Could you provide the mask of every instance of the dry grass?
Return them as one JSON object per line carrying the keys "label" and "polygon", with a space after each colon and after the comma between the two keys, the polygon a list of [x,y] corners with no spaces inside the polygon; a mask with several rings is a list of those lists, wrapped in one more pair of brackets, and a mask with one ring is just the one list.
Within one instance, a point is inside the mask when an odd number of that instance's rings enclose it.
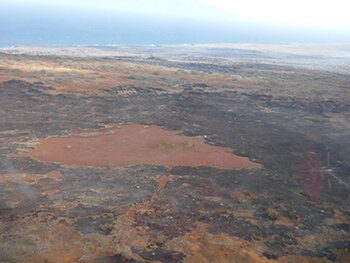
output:
{"label": "dry grass", "polygon": [[[318,100],[332,100],[345,103],[350,103],[350,95],[349,80],[347,76],[328,72],[317,72],[304,69],[290,69],[275,67],[271,68],[267,67],[252,68],[243,64],[235,69],[231,74],[222,74],[216,73],[208,74],[203,72],[162,66],[158,65],[107,59],[56,57],[47,57],[19,55],[10,55],[0,54],[0,82],[16,79],[32,82],[41,82],[48,86],[53,87],[57,93],[73,93],[85,95],[93,94],[104,95],[110,95],[104,90],[112,88],[120,88],[155,89],[159,94],[166,93],[177,93],[182,92],[185,86],[196,84],[207,84],[206,92],[234,91],[239,93],[260,94],[271,96],[275,98],[288,98]],[[135,93],[121,90],[117,94],[124,96],[129,96]]]}

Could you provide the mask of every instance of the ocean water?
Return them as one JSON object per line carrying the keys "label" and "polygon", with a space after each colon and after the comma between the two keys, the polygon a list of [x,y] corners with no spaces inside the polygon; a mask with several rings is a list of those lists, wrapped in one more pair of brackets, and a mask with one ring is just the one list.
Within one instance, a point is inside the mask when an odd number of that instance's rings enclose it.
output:
{"label": "ocean water", "polygon": [[0,46],[33,45],[100,45],[123,44],[185,44],[208,43],[248,42],[257,43],[312,42],[339,42],[350,41],[350,34],[344,38],[344,34],[317,32],[310,30],[302,30],[281,28],[277,26],[270,26],[255,24],[248,21],[240,21],[235,19],[219,21],[220,20],[193,19],[181,17],[174,17],[126,12],[111,12],[70,10],[46,8],[16,7],[17,6],[5,7],[0,4]]}

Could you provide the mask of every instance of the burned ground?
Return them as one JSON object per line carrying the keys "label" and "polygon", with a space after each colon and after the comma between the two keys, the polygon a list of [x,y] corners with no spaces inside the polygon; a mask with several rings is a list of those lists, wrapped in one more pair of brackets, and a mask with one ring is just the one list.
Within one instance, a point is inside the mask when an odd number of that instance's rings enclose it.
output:
{"label": "burned ground", "polygon": [[[91,81],[98,89],[92,87],[85,93],[84,85],[74,90],[75,84],[54,86],[55,79],[72,73],[67,69],[73,67],[76,74],[80,74],[82,59],[39,57],[6,55],[0,73],[3,81],[0,85],[0,234],[0,262],[297,262],[347,262],[349,258],[349,228],[350,212],[349,207],[350,137],[348,122],[350,111],[350,98],[334,91],[349,92],[350,79],[349,75],[275,66],[270,67],[233,65],[224,72],[211,67],[209,75],[194,63],[189,66],[193,73],[164,60],[152,60],[119,62],[114,59],[87,59]],[[220,167],[163,166],[156,163],[150,164],[99,166],[44,161],[19,154],[35,149],[43,141],[52,138],[66,138],[78,132],[98,132],[106,128],[131,124],[155,125],[166,131],[177,131],[190,138],[200,135],[208,146],[229,148],[237,154],[263,166],[257,169],[227,169]],[[22,59],[37,64],[42,60],[40,71],[19,67]],[[93,75],[102,65],[111,67],[103,81]],[[45,69],[51,63],[65,64],[65,69],[57,66],[51,77]],[[112,74],[114,64],[121,68],[123,82],[113,79],[122,76]],[[318,86],[322,89],[328,84],[331,90],[327,94],[315,95]],[[246,73],[239,79],[233,79],[238,70]],[[259,82],[256,76],[260,74],[269,79]],[[13,60],[18,61],[14,73]],[[305,83],[305,87],[294,88]]]}

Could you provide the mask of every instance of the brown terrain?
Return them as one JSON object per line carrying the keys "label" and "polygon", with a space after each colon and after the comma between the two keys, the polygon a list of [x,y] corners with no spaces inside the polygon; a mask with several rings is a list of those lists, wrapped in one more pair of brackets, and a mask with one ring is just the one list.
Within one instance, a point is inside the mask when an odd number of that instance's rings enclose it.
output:
{"label": "brown terrain", "polygon": [[230,149],[205,144],[201,138],[181,136],[173,132],[165,131],[157,126],[145,126],[132,124],[134,125],[124,125],[91,132],[83,132],[67,137],[49,138],[43,141],[28,153],[20,154],[23,157],[27,156],[41,161],[50,162],[56,162],[67,165],[91,166],[102,167],[123,167],[133,165],[160,165],[171,168],[179,166],[198,167],[202,166],[209,167],[240,169],[258,168],[260,166],[251,162],[247,158],[234,155]]}
{"label": "brown terrain", "polygon": [[346,59],[344,46],[339,53],[327,46],[328,57],[318,48],[263,46],[203,46],[158,47],[14,48],[0,49],[0,263],[47,263],[170,262],[207,263],[291,263],[350,262],[350,61]]}

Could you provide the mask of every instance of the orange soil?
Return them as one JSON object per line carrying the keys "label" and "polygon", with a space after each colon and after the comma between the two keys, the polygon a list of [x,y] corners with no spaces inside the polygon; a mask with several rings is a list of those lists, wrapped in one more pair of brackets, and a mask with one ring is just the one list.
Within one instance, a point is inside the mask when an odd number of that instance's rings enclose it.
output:
{"label": "orange soil", "polygon": [[91,234],[85,236],[75,231],[72,227],[52,221],[51,223],[35,222],[36,224],[28,234],[32,234],[38,237],[39,239],[44,241],[47,247],[41,251],[33,251],[32,255],[26,257],[18,263],[70,263],[74,262],[93,263],[98,262],[97,258],[100,256],[111,256],[115,254],[112,238],[108,236],[96,235]]}
{"label": "orange soil", "polygon": [[189,247],[189,251],[190,256],[186,260],[187,263],[237,263],[243,262],[250,263],[267,263],[271,262],[258,253],[252,249],[243,241],[235,240],[228,236],[224,234],[215,235],[211,235],[206,233],[196,242],[195,242]]}
{"label": "orange soil", "polygon": [[[137,204],[129,209],[127,213],[118,218],[113,232],[115,237],[114,242],[117,244],[116,249],[118,253],[128,258],[132,258],[138,260],[143,260],[140,256],[133,252],[131,248],[134,247],[145,250],[149,247],[150,243],[152,243],[146,228],[134,227],[135,221],[135,215],[140,214],[150,216],[157,216],[158,212],[151,208],[152,205],[164,190],[166,186],[169,182],[173,180],[172,174],[167,176],[159,176],[155,179],[158,184],[158,190],[156,194],[149,200],[145,202]],[[163,237],[159,236],[158,238],[160,239]]]}
{"label": "orange soil", "polygon": [[202,137],[187,137],[176,132],[164,130],[157,126],[144,126],[136,124],[116,126],[95,131],[91,131],[76,133],[67,137],[54,137],[45,139],[40,142],[35,149],[19,154],[21,156],[28,156],[41,161],[50,162],[55,162],[67,165],[92,166],[123,166],[147,164],[154,165],[162,165],[168,167],[184,166],[197,167],[204,166],[234,169],[252,169],[261,167],[261,165],[251,162],[248,158],[236,156],[232,153],[232,149],[207,145]]}
{"label": "orange soil", "polygon": [[265,247],[257,241],[251,243],[247,241],[234,238],[223,233],[214,235],[208,233],[206,224],[198,223],[195,229],[184,236],[176,238],[171,241],[167,244],[170,249],[179,251],[186,254],[186,263],[239,263],[243,262],[250,263],[292,263],[296,262],[305,263],[329,263],[331,262],[324,258],[313,258],[301,256],[287,256],[279,258],[276,260],[269,260],[262,255],[260,250]]}
{"label": "orange soil", "polygon": [[[123,88],[137,86],[147,89],[147,87],[158,87],[157,93],[177,93],[182,91],[185,84],[203,83],[203,75],[195,72],[173,69],[155,65],[147,65],[121,61],[75,60],[67,59],[61,60],[57,60],[41,57],[24,57],[20,60],[10,56],[4,56],[0,54],[0,82],[7,81],[13,79],[18,79],[30,82],[42,82],[55,89],[55,93],[72,93],[84,95],[94,94],[105,95],[110,95],[103,90],[113,87],[119,87]],[[234,78],[216,74],[205,76],[205,83],[211,87],[215,87],[230,86],[230,83],[238,81]],[[114,90],[114,93],[123,96],[133,95],[136,91],[121,90]]]}
{"label": "orange soil", "polygon": [[63,177],[62,173],[58,171],[53,171],[47,174],[22,174],[18,175],[8,174],[0,174],[0,184],[5,184],[11,182],[19,182],[29,184],[36,184],[41,180],[46,179],[50,179],[56,181],[60,181],[64,178]]}
{"label": "orange soil", "polygon": [[237,169],[252,169],[261,167],[261,165],[251,162],[248,158],[236,156],[232,153],[232,149],[208,145],[204,143],[204,139],[200,137],[187,137],[172,131],[166,131],[157,126],[145,126],[133,124],[108,128],[100,130],[77,133],[67,137],[55,137],[42,140],[35,149],[24,153],[20,153],[19,156],[28,156],[46,162],[55,162],[68,165],[95,166],[99,167],[104,166],[124,166],[144,164],[164,165],[168,167],[183,166],[190,166],[195,167],[204,166]]}
{"label": "orange soil", "polygon": [[23,175],[23,181],[28,184],[35,184],[39,182],[39,181],[47,178],[50,179],[57,181],[61,181],[63,177],[62,173],[58,171],[53,171],[45,175],[26,174]]}
{"label": "orange soil", "polygon": [[0,185],[3,184],[7,184],[7,183],[15,181],[15,178],[10,174],[0,174]]}

